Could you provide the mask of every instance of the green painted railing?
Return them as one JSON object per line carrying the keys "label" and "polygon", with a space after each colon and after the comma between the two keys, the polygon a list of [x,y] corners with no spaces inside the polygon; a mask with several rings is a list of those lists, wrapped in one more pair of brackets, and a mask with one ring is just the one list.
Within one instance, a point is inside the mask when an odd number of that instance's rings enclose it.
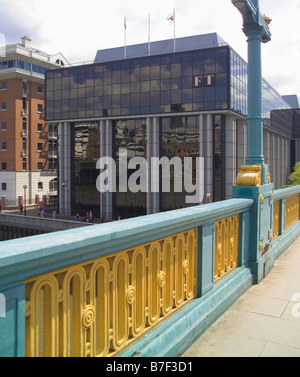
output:
{"label": "green painted railing", "polygon": [[[226,201],[84,228],[0,242],[0,356],[115,356],[178,356],[243,293],[255,282],[251,266],[254,261],[250,251],[251,235],[251,217],[255,201],[251,199],[232,199]],[[300,185],[294,188],[274,191],[271,196],[271,213],[277,224],[270,236],[270,243],[267,251],[261,250],[264,256],[275,260],[300,233],[299,210]],[[107,310],[99,310],[105,303]]]}

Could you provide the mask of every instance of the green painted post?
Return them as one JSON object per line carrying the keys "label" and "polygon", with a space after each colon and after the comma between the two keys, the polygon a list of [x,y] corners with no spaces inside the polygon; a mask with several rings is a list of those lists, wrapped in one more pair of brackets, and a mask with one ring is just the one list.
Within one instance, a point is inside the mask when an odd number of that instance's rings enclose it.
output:
{"label": "green painted post", "polygon": [[239,266],[248,265],[249,259],[250,234],[249,230],[250,226],[250,211],[248,211],[241,214],[240,213],[239,226],[239,258],[238,262]]}
{"label": "green painted post", "polygon": [[21,283],[12,284],[8,286],[1,286],[0,292],[2,300],[0,318],[0,357],[25,357],[25,286],[22,281]]}
{"label": "green painted post", "polygon": [[259,4],[259,0],[232,0],[232,4],[238,9],[243,18],[243,32],[247,36],[248,44],[248,106],[247,129],[247,151],[246,164],[237,178],[237,186],[233,186],[233,197],[240,198],[251,198],[256,201],[251,210],[250,240],[249,255],[249,263],[254,273],[254,281],[259,282],[269,271],[273,263],[273,259],[269,249],[273,226],[273,184],[268,183],[268,166],[264,163],[263,148],[263,125],[262,102],[262,79],[261,56],[261,43],[271,41],[271,36],[268,25],[271,20],[261,15]]}
{"label": "green painted post", "polygon": [[214,262],[215,240],[215,226],[213,222],[213,224],[205,225],[199,227],[198,234],[198,264],[197,293],[198,297],[202,296],[214,287]]}

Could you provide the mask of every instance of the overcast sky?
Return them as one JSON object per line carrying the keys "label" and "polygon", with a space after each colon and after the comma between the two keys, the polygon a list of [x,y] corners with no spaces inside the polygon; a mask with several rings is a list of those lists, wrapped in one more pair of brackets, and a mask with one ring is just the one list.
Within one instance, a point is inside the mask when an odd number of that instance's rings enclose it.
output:
{"label": "overcast sky", "polygon": [[[176,8],[176,37],[181,37],[216,32],[247,61],[247,45],[246,38],[242,31],[242,17],[236,8],[232,5],[231,0],[124,0],[50,0],[0,0],[0,43],[18,43],[23,35],[28,35],[32,40],[32,45],[37,48],[50,54],[61,52],[70,63],[94,61],[97,50],[105,48],[124,46],[124,16],[127,24],[126,39],[128,45],[148,42],[148,13],[151,18],[151,41],[167,39],[172,39],[174,30],[167,20],[168,15]],[[271,27],[272,41],[262,45],[263,57],[263,77],[283,95],[296,93],[300,99],[300,29],[299,25],[300,15],[300,0],[260,0],[261,13],[265,14],[272,19]]]}

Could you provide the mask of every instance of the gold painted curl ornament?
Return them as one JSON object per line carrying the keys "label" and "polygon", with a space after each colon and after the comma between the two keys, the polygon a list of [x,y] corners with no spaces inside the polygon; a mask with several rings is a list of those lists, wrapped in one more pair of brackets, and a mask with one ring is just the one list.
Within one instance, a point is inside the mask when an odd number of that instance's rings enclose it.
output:
{"label": "gold painted curl ornament", "polygon": [[136,296],[136,291],[134,286],[129,286],[128,290],[127,291],[127,302],[130,306],[135,300]]}
{"label": "gold painted curl ornament", "polygon": [[83,310],[82,315],[82,324],[85,329],[87,329],[92,325],[95,320],[95,310],[93,306],[91,305],[89,305]]}
{"label": "gold painted curl ornament", "polygon": [[165,285],[166,281],[166,276],[164,272],[162,271],[161,271],[158,278],[158,283],[161,288]]}

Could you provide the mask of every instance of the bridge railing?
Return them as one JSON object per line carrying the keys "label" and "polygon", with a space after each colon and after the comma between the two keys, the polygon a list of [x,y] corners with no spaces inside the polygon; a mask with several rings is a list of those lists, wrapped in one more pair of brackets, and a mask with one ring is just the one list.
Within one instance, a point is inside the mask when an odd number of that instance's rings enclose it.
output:
{"label": "bridge railing", "polygon": [[273,198],[274,202],[273,217],[273,240],[284,233],[289,228],[299,220],[299,214],[300,209],[299,202],[300,196],[299,192],[300,190],[298,185],[294,187],[286,188],[285,189],[275,190]]}
{"label": "bridge railing", "polygon": [[246,199],[231,199],[223,202],[163,213],[75,230],[70,230],[26,238],[26,243],[23,239],[0,242],[0,291],[6,298],[6,318],[0,323],[2,336],[0,343],[0,353],[33,356],[114,356],[175,312],[196,298],[202,296],[214,287],[221,278],[240,265],[245,263],[247,250],[244,246],[249,236],[240,230],[249,227],[249,213],[253,201]]}
{"label": "bridge railing", "polygon": [[[116,356],[175,356],[189,345],[253,283],[250,248],[251,238],[251,212],[254,207],[254,199],[232,199],[226,201],[105,224],[31,237],[0,242],[0,291],[2,306],[0,312],[0,356]],[[299,202],[300,186],[272,192],[273,235],[268,253],[274,252],[278,255],[300,234],[299,217]]]}

